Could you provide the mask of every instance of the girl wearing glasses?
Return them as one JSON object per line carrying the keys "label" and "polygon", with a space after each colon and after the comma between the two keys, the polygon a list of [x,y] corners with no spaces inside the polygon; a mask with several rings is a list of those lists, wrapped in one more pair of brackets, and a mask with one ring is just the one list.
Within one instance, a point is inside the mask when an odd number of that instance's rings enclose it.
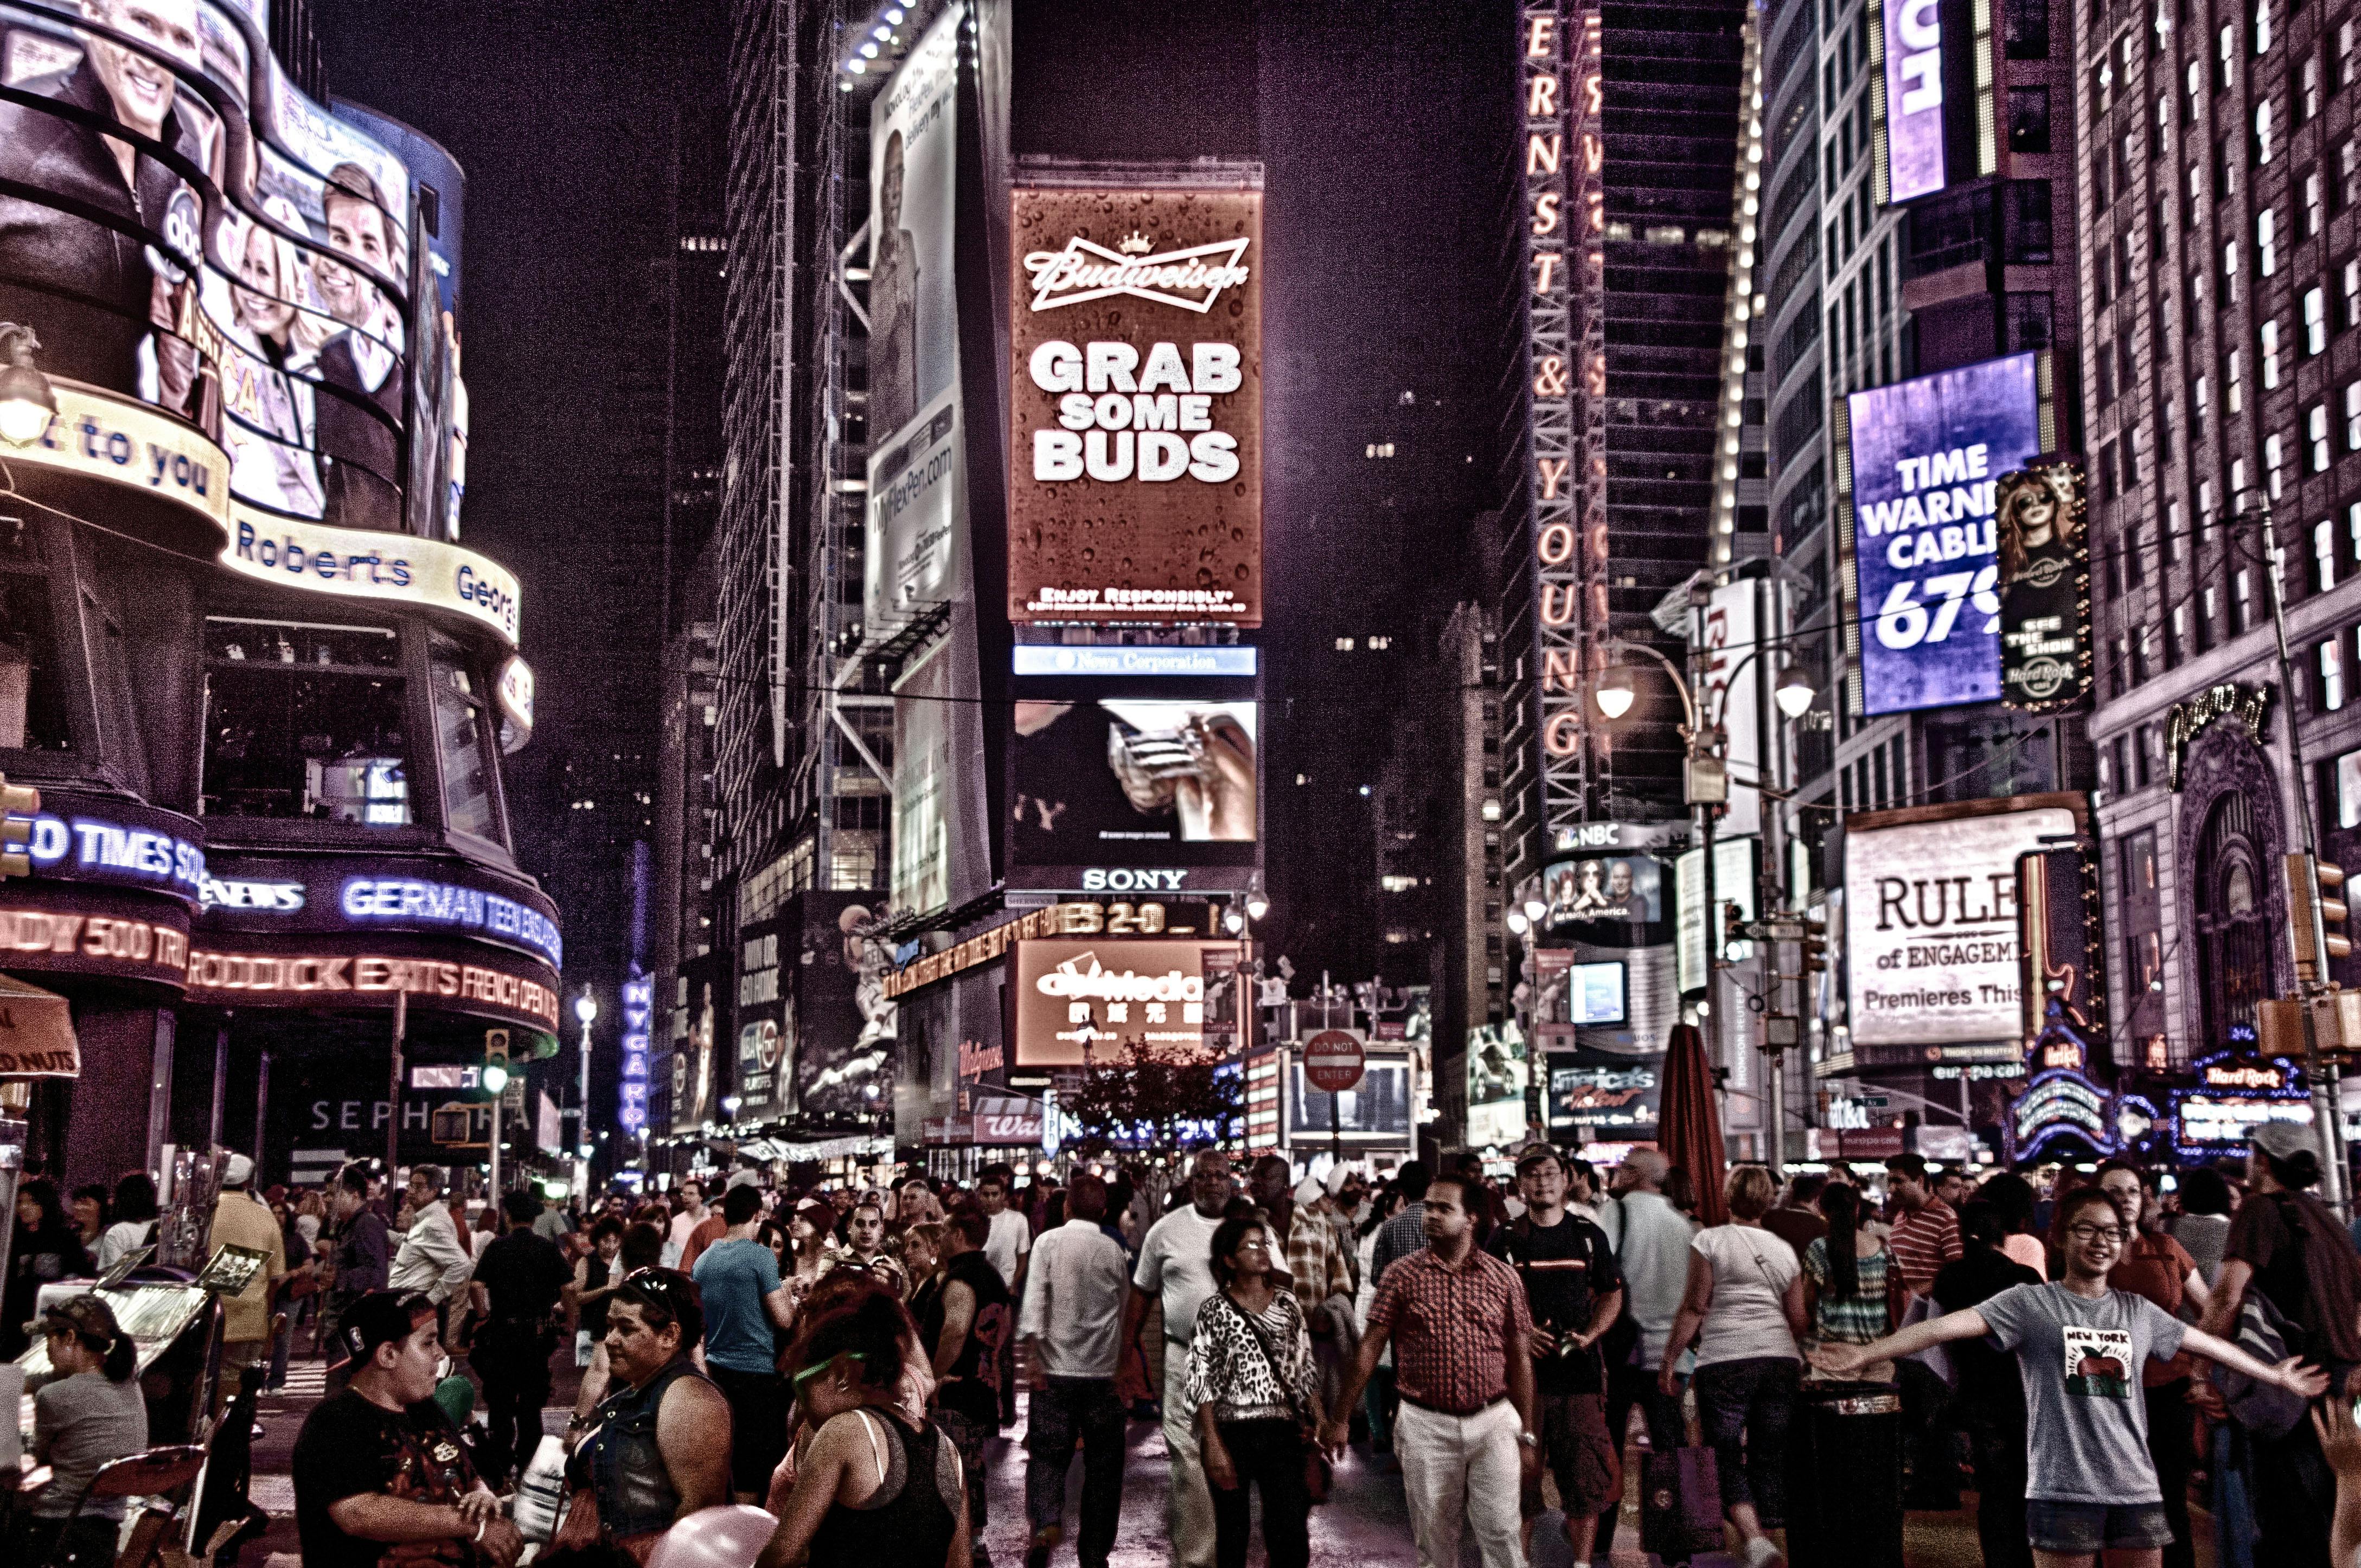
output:
{"label": "girl wearing glasses", "polygon": [[793,1489],[776,1510],[782,1521],[757,1568],[780,1568],[802,1559],[809,1568],[878,1568],[879,1564],[968,1568],[970,1554],[963,1471],[954,1445],[934,1423],[913,1421],[899,1398],[906,1358],[914,1344],[907,1312],[890,1293],[864,1288],[855,1301],[817,1317],[796,1347],[793,1386],[801,1414],[815,1433],[799,1464]]}
{"label": "girl wearing glasses", "polygon": [[569,1428],[585,1429],[567,1463],[567,1490],[555,1547],[617,1544],[644,1563],[671,1524],[697,1510],[730,1502],[730,1408],[718,1388],[695,1368],[690,1354],[704,1337],[704,1317],[696,1285],[675,1269],[643,1268],[627,1276],[609,1301],[605,1343],[612,1389],[586,1420],[577,1416]]}
{"label": "girl wearing glasses", "polygon": [[2183,1350],[2311,1400],[2326,1387],[2326,1375],[2296,1357],[2268,1366],[2232,1343],[2183,1324],[2141,1296],[2109,1288],[2108,1277],[2123,1255],[2128,1234],[2112,1198],[2100,1188],[2083,1188],[2061,1198],[2056,1234],[2063,1243],[2064,1277],[2059,1281],[2014,1287],[1971,1308],[1924,1321],[1866,1345],[1825,1344],[1812,1357],[1817,1366],[1833,1376],[1847,1376],[1872,1360],[1906,1356],[1945,1343],[1986,1337],[2015,1354],[2027,1409],[2031,1479],[2026,1497],[2028,1538],[2040,1568],[2081,1568],[2104,1555],[2111,1568],[2157,1568],[2172,1537],[2147,1439],[2147,1416],[2136,1372],[2152,1359],[2168,1360]]}

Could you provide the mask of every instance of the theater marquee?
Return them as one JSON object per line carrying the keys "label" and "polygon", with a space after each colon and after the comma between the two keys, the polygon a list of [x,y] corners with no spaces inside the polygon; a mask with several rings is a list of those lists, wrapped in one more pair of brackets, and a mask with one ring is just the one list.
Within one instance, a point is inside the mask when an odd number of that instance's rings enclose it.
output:
{"label": "theater marquee", "polygon": [[1008,614],[1016,622],[1261,625],[1261,208],[1258,167],[1218,170],[1222,183],[1145,188],[1022,186],[1012,192],[1013,253]]}

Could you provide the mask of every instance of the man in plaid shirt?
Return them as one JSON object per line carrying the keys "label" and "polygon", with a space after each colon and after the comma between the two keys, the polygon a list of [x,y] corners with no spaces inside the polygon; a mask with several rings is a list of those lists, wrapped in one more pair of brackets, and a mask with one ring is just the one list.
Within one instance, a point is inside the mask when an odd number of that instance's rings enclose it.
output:
{"label": "man in plaid shirt", "polygon": [[1535,1429],[1531,1320],[1523,1285],[1511,1266],[1477,1249],[1466,1182],[1456,1175],[1438,1175],[1427,1185],[1422,1214],[1428,1247],[1394,1262],[1379,1280],[1355,1365],[1320,1436],[1324,1446],[1342,1452],[1350,1410],[1389,1343],[1393,1346],[1401,1408],[1394,1433],[1421,1568],[1457,1568],[1463,1526],[1473,1526],[1485,1568],[1523,1568],[1520,1497],[1524,1483],[1538,1475],[1541,1443]]}
{"label": "man in plaid shirt", "polygon": [[1291,1189],[1291,1168],[1284,1156],[1266,1155],[1254,1167],[1249,1184],[1253,1201],[1269,1213],[1273,1233],[1281,1240],[1291,1289],[1308,1320],[1315,1317],[1331,1296],[1344,1296],[1348,1302],[1356,1292],[1351,1266],[1331,1226],[1318,1214],[1298,1205]]}

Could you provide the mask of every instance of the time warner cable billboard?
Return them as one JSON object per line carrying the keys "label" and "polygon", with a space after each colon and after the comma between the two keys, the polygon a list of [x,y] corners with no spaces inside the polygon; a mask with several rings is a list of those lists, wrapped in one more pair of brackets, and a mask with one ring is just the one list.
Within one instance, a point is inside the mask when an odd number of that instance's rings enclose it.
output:
{"label": "time warner cable billboard", "polygon": [[1862,712],[1877,715],[1997,699],[2001,694],[1999,565],[1994,534],[1995,489],[2000,477],[2025,465],[2044,449],[2039,355],[2026,353],[1850,394],[1848,404]]}

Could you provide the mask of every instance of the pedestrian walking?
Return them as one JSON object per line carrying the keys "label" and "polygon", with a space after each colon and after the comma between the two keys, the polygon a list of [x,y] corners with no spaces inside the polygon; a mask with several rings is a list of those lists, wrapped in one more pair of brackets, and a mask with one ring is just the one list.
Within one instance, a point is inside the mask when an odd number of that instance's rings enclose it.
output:
{"label": "pedestrian walking", "polygon": [[1668,1335],[1659,1374],[1659,1394],[1671,1398],[1679,1392],[1679,1357],[1694,1340],[1697,1349],[1693,1383],[1704,1440],[1715,1452],[1724,1512],[1741,1537],[1744,1558],[1752,1568],[1776,1562],[1782,1556],[1765,1530],[1784,1526],[1787,1432],[1794,1410],[1800,1361],[1796,1340],[1806,1325],[1803,1273],[1791,1247],[1760,1223],[1775,1197],[1775,1185],[1764,1167],[1744,1164],[1730,1170],[1724,1186],[1731,1223],[1700,1231],[1692,1241],[1686,1294]]}
{"label": "pedestrian walking", "polygon": [[983,1249],[990,1234],[990,1221],[978,1208],[962,1204],[953,1210],[943,1229],[944,1282],[927,1320],[918,1326],[921,1343],[928,1350],[937,1384],[936,1414],[941,1428],[956,1446],[966,1479],[969,1539],[978,1568],[989,1568],[983,1538],[987,1519],[986,1444],[998,1434],[1002,1407],[1001,1382],[1015,1329],[1013,1305],[1004,1280]]}
{"label": "pedestrian walking", "polygon": [[434,1399],[442,1349],[434,1303],[422,1292],[372,1291],[355,1299],[342,1315],[338,1333],[352,1369],[347,1387],[314,1407],[303,1423],[291,1460],[302,1559],[307,1568],[378,1568],[395,1563],[436,1562],[466,1568],[511,1568],[524,1545],[516,1527],[501,1515],[500,1499],[471,1466],[458,1431]]}
{"label": "pedestrian walking", "polygon": [[[906,1285],[906,1303],[915,1321],[923,1320],[933,1299],[941,1289],[940,1271],[943,1221],[916,1222],[903,1233],[901,1259]],[[782,1256],[783,1268],[793,1267],[794,1253],[790,1250]]]}
{"label": "pedestrian walking", "polygon": [[364,1295],[387,1288],[392,1247],[385,1221],[368,1203],[369,1176],[366,1167],[355,1161],[340,1168],[332,1191],[331,1225],[325,1235],[329,1266],[324,1285],[320,1323],[315,1332],[315,1344],[331,1344],[330,1387],[334,1389],[348,1357],[337,1332],[344,1313]]}
{"label": "pedestrian walking", "polygon": [[2221,1172],[2207,1166],[2180,1172],[2178,1182],[2179,1212],[2171,1219],[2170,1234],[2189,1254],[2210,1289],[2218,1277],[2231,1227],[2234,1204],[2230,1185]]}
{"label": "pedestrian walking", "polygon": [[[1607,1424],[1620,1454],[1632,1409],[1641,1409],[1653,1452],[1670,1455],[1681,1447],[1686,1432],[1680,1397],[1661,1391],[1659,1374],[1672,1326],[1686,1293],[1691,1240],[1697,1233],[1688,1218],[1673,1206],[1661,1189],[1670,1166],[1660,1151],[1634,1149],[1616,1170],[1613,1197],[1601,1208],[1600,1223],[1614,1248],[1625,1291],[1623,1319],[1603,1343],[1608,1372]],[[1610,1556],[1620,1511],[1611,1506],[1601,1512],[1593,1543],[1597,1560]]]}
{"label": "pedestrian walking", "polygon": [[2004,1239],[2001,1249],[2006,1256],[2045,1279],[2049,1276],[2048,1248],[2037,1231],[2037,1197],[2030,1181],[2012,1172],[2000,1171],[1986,1179],[1976,1190],[1976,1198],[1993,1208],[2003,1224]]}
{"label": "pedestrian walking", "polygon": [[608,1304],[626,1272],[620,1255],[626,1226],[612,1214],[602,1214],[590,1225],[591,1251],[576,1263],[573,1284],[573,1298],[577,1311],[577,1341],[595,1347],[605,1336]]}
{"label": "pedestrian walking", "polygon": [[[1389,1181],[1370,1194],[1358,1224],[1356,1240],[1358,1286],[1355,1302],[1356,1321],[1366,1324],[1376,1289],[1374,1255],[1378,1234],[1403,1205],[1400,1186]],[[1392,1417],[1395,1405],[1391,1348],[1379,1358],[1363,1398],[1372,1455],[1391,1454]]]}
{"label": "pedestrian walking", "polygon": [[[1852,1378],[1817,1378],[1806,1366],[1793,1424],[1786,1519],[1788,1552],[1796,1562],[1848,1568],[1901,1568],[1903,1540],[1901,1409],[1891,1363],[1874,1363]],[[1814,1182],[1816,1201],[1826,1234],[1810,1241],[1803,1255],[1806,1354],[1820,1343],[1870,1343],[1897,1328],[1889,1287],[1891,1259],[1881,1240],[1874,1212],[1851,1187]]]}
{"label": "pedestrian walking", "polygon": [[268,1208],[253,1194],[254,1162],[242,1153],[226,1157],[206,1243],[208,1255],[226,1245],[264,1254],[264,1261],[236,1295],[223,1298],[221,1367],[215,1388],[214,1413],[220,1415],[247,1369],[266,1365],[270,1353],[273,1298],[288,1272],[281,1228]]}
{"label": "pedestrian walking", "polygon": [[[1953,1342],[1949,1350],[1955,1374],[1960,1422],[1969,1436],[1978,1498],[1977,1525],[1984,1568],[2034,1568],[2025,1511],[2028,1478],[2025,1397],[2015,1355],[1981,1340]],[[1979,1198],[1959,1212],[1964,1255],[1937,1274],[1932,1299],[1943,1314],[1963,1311],[2020,1284],[2041,1285],[2046,1276],[2011,1256],[2005,1248],[2017,1220]],[[2029,1215],[2030,1187],[2025,1186]]]}
{"label": "pedestrian walking", "polygon": [[1123,1409],[1114,1388],[1131,1269],[1121,1244],[1103,1229],[1109,1197],[1104,1181],[1085,1171],[1074,1177],[1069,1190],[1067,1221],[1035,1242],[1018,1323],[1032,1387],[1027,1441],[1026,1498],[1030,1534],[1026,1568],[1045,1568],[1063,1535],[1067,1476],[1078,1444],[1084,1457],[1078,1556],[1082,1568],[1105,1568],[1118,1526],[1125,1460]]}
{"label": "pedestrian walking", "polygon": [[[696,1264],[705,1250],[721,1240],[729,1229],[729,1223],[719,1203],[705,1206],[704,1216],[683,1237],[677,1267],[693,1277]],[[727,1191],[743,1188],[753,1190],[761,1198],[760,1174],[751,1168],[742,1168],[730,1175],[724,1189],[725,1200]]]}
{"label": "pedestrian walking", "polygon": [[773,1328],[792,1329],[796,1318],[792,1297],[780,1277],[775,1255],[754,1236],[765,1209],[761,1191],[751,1185],[728,1189],[719,1215],[725,1224],[722,1238],[701,1252],[692,1277],[701,1298],[707,1375],[728,1401],[733,1420],[730,1489],[737,1502],[757,1503],[766,1495],[771,1475],[786,1450],[787,1400],[776,1363]]}
{"label": "pedestrian walking", "polygon": [[800,1459],[793,1489],[778,1508],[779,1527],[759,1562],[765,1568],[800,1563],[813,1568],[959,1568],[983,1559],[961,1501],[965,1480],[956,1447],[937,1424],[912,1422],[899,1398],[910,1327],[906,1309],[885,1289],[863,1288],[853,1302],[821,1314],[800,1334],[791,1363],[796,1401],[813,1437]]}
{"label": "pedestrian walking", "polygon": [[[1886,1159],[1889,1196],[1899,1212],[1887,1242],[1902,1285],[1911,1298],[1929,1298],[1934,1278],[1943,1266],[1963,1255],[1955,1211],[1938,1196],[1922,1156],[1905,1153]],[[1951,1424],[1946,1414],[1951,1393],[1938,1373],[1924,1364],[1908,1360],[1897,1365],[1911,1459],[1907,1507],[1919,1509],[1955,1510],[1960,1507],[1959,1468],[1952,1453]],[[1930,1305],[1905,1302],[1904,1321],[1932,1313]]]}
{"label": "pedestrian walking", "polygon": [[[1576,1182],[1566,1162],[1554,1147],[1539,1144],[1520,1156],[1516,1174],[1524,1212],[1495,1233],[1488,1250],[1515,1268],[1523,1285],[1531,1323],[1534,1414],[1543,1457],[1558,1486],[1565,1530],[1575,1563],[1589,1563],[1598,1516],[1616,1491],[1618,1455],[1606,1422],[1605,1372],[1598,1344],[1620,1314],[1622,1282],[1607,1236],[1593,1222],[1572,1212],[1569,1200]],[[1543,1508],[1537,1474],[1521,1489],[1522,1545],[1530,1557],[1532,1523]]]}
{"label": "pedestrian walking", "polygon": [[1830,1226],[1818,1209],[1817,1199],[1828,1183],[1826,1175],[1815,1172],[1797,1172],[1790,1178],[1779,1204],[1763,1216],[1763,1226],[1793,1246],[1800,1261],[1805,1257],[1813,1242],[1831,1234]]}
{"label": "pedestrian walking", "polygon": [[439,1321],[446,1323],[450,1301],[464,1293],[472,1266],[472,1257],[460,1237],[443,1196],[446,1186],[445,1173],[438,1167],[423,1164],[413,1167],[406,1190],[406,1223],[390,1271],[389,1288],[396,1291],[423,1293],[435,1305]]}
{"label": "pedestrian walking", "polygon": [[1432,1178],[1431,1169],[1420,1161],[1411,1160],[1397,1168],[1394,1184],[1401,1201],[1400,1208],[1379,1230],[1372,1250],[1372,1288],[1394,1262],[1428,1245],[1422,1220],[1422,1201]]}
{"label": "pedestrian walking", "polygon": [[2154,1563],[2171,1537],[2145,1432],[2147,1411],[2131,1370],[2149,1358],[2168,1358],[2182,1349],[2311,1400],[2327,1387],[2327,1375],[2294,1355],[2268,1366],[2224,1340],[2181,1323],[2142,1297],[2108,1288],[2107,1278],[2127,1242],[2126,1229],[2106,1192],[2085,1187],[2059,1200],[2056,1229],[2063,1243],[2063,1280],[2037,1285],[2019,1284],[1968,1309],[1916,1323],[1866,1346],[1823,1345],[1815,1363],[1831,1375],[1845,1376],[1879,1358],[1902,1358],[1938,1345],[1984,1339],[2015,1354],[2028,1417],[2027,1536],[2041,1568],[2081,1568],[2106,1554],[2112,1563]]}
{"label": "pedestrian walking", "polygon": [[[1341,1381],[1341,1368],[1356,1348],[1358,1324],[1352,1309],[1353,1265],[1332,1227],[1292,1186],[1291,1169],[1285,1157],[1268,1154],[1255,1163],[1249,1183],[1250,1196],[1268,1217],[1284,1287],[1294,1294],[1312,1334],[1324,1392],[1333,1398]],[[1317,1183],[1305,1184],[1316,1195]]]}
{"label": "pedestrian walking", "polygon": [[49,1483],[22,1501],[15,1528],[0,1537],[9,1547],[8,1562],[55,1565],[59,1568],[113,1568],[126,1500],[117,1497],[85,1498],[84,1494],[102,1465],[142,1453],[148,1445],[146,1403],[135,1376],[137,1347],[102,1297],[84,1293],[47,1308],[34,1325],[47,1350],[50,1375],[34,1391],[33,1464],[49,1467]]}
{"label": "pedestrian walking", "polygon": [[1201,1306],[1214,1288],[1210,1246],[1235,1190],[1229,1158],[1217,1150],[1204,1150],[1193,1157],[1188,1187],[1189,1201],[1159,1219],[1143,1239],[1124,1324],[1117,1393],[1127,1401],[1148,1398],[1148,1363],[1139,1334],[1150,1304],[1160,1306],[1163,1329],[1162,1428],[1170,1470],[1167,1528],[1175,1568],[1214,1568],[1215,1524],[1197,1434],[1196,1409],[1185,1373],[1185,1360]]}
{"label": "pedestrian walking", "polygon": [[1472,1529],[1486,1568],[1522,1568],[1521,1500],[1524,1479],[1539,1473],[1540,1440],[1534,1422],[1530,1320],[1522,1284],[1509,1265],[1477,1249],[1466,1178],[1436,1176],[1426,1188],[1421,1213],[1429,1245],[1384,1270],[1351,1376],[1321,1436],[1329,1449],[1341,1450],[1348,1434],[1345,1413],[1372,1376],[1378,1354],[1390,1343],[1396,1350],[1396,1383],[1401,1403],[1394,1432],[1421,1568],[1457,1568],[1463,1530]]}
{"label": "pedestrian walking", "polygon": [[1264,1222],[1246,1214],[1224,1221],[1210,1243],[1210,1265],[1217,1288],[1200,1306],[1185,1368],[1216,1526],[1216,1568],[1245,1568],[1250,1536],[1249,1485],[1261,1496],[1264,1547],[1269,1568],[1306,1568],[1309,1559],[1307,1464],[1321,1416],[1307,1318],[1297,1297],[1275,1286],[1272,1238]]}
{"label": "pedestrian walking", "polygon": [[664,1266],[679,1267],[681,1255],[690,1234],[708,1217],[703,1199],[704,1184],[692,1177],[683,1181],[675,1190],[676,1198],[672,1216],[665,1226],[666,1238],[664,1249]]}
{"label": "pedestrian walking", "polygon": [[621,1546],[643,1563],[673,1523],[702,1509],[729,1504],[732,1488],[732,1412],[726,1396],[696,1367],[692,1354],[704,1338],[705,1323],[698,1285],[676,1270],[645,1266],[628,1275],[609,1303],[606,1345],[609,1388],[588,1415],[568,1421],[569,1454],[554,1547]]}
{"label": "pedestrian walking", "polygon": [[851,1266],[871,1273],[899,1299],[906,1295],[907,1278],[902,1264],[886,1250],[886,1225],[881,1201],[865,1200],[855,1204],[847,1220],[848,1248],[836,1261],[837,1266]]}
{"label": "pedestrian walking", "polygon": [[[2201,1320],[2211,1296],[2191,1255],[2162,1230],[2156,1178],[2134,1162],[2114,1159],[2100,1166],[2097,1184],[2114,1202],[2129,1239],[2107,1281],[2111,1288],[2142,1296],[2169,1315],[2181,1317],[2184,1301],[2193,1310],[2187,1315]],[[2150,1360],[2141,1368],[2147,1440],[2172,1540],[2163,1551],[2163,1568],[2196,1568],[2188,1500],[2189,1487],[2196,1462],[2192,1396],[2194,1360],[2184,1350],[2165,1360]]]}
{"label": "pedestrian walking", "polygon": [[507,1230],[484,1248],[468,1286],[469,1299],[478,1322],[469,1359],[483,1385],[488,1424],[487,1478],[496,1483],[529,1465],[542,1436],[541,1416],[552,1392],[551,1357],[555,1350],[564,1292],[572,1277],[558,1246],[535,1230],[540,1208],[530,1194],[513,1190],[501,1201]]}
{"label": "pedestrian walking", "polygon": [[[1000,1275],[1012,1303],[1020,1300],[1035,1228],[1029,1214],[1009,1207],[1014,1173],[1006,1167],[994,1167],[984,1171],[978,1182],[977,1198],[990,1226],[983,1252]],[[1013,1421],[1015,1414],[1015,1345],[1013,1334],[1003,1338],[1000,1353],[1002,1359],[997,1386],[1001,1401],[997,1420],[1002,1426]],[[1027,1196],[1037,1201],[1042,1196],[1038,1182]]]}
{"label": "pedestrian walking", "polygon": [[[2356,1298],[2361,1298],[2361,1269],[2340,1221],[2310,1190],[2321,1179],[2320,1157],[2310,1124],[2265,1123],[2250,1135],[2246,1197],[2231,1222],[2219,1276],[2202,1324],[2210,1333],[2235,1334],[2247,1295],[2257,1292],[2284,1320],[2288,1349],[2328,1370],[2345,1398],[2361,1394],[2361,1328],[2356,1328]],[[2335,1483],[2310,1422],[2299,1421],[2284,1435],[2248,1429],[2253,1505],[2259,1534],[2254,1561],[2276,1568],[2314,1568],[2327,1563]]]}

